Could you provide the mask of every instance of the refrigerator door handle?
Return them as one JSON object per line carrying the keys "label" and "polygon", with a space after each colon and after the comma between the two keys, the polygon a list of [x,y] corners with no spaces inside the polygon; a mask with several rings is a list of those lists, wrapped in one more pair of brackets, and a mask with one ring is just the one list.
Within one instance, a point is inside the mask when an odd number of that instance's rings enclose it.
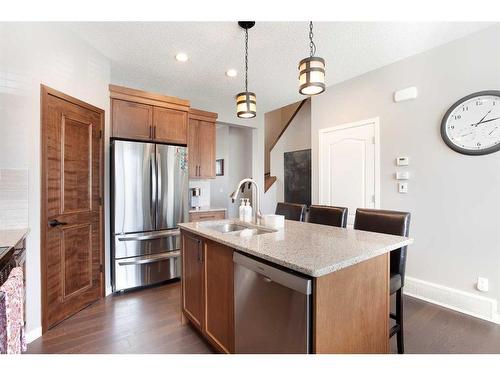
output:
{"label": "refrigerator door handle", "polygon": [[160,220],[159,216],[163,214],[163,209],[162,204],[163,206],[162,177],[162,173],[161,166],[162,160],[160,151],[157,145],[155,149],[156,155],[156,169],[157,177],[156,182],[157,186],[156,203],[156,228],[161,229],[159,224]]}
{"label": "refrigerator door handle", "polygon": [[[150,165],[151,167],[150,171],[151,175],[151,198],[150,207],[151,207],[153,227],[155,227],[156,208],[157,194],[157,170],[156,166],[157,162],[155,158],[156,151],[153,151],[153,155],[150,159],[151,161]],[[154,150],[156,150],[156,147],[154,147]]]}
{"label": "refrigerator door handle", "polygon": [[164,238],[168,237],[172,237],[180,235],[180,230],[176,229],[174,230],[170,230],[158,232],[150,235],[127,235],[117,236],[118,241],[144,241],[148,240]]}
{"label": "refrigerator door handle", "polygon": [[136,265],[152,263],[159,262],[167,259],[176,258],[180,257],[180,251],[174,251],[158,256],[153,256],[148,258],[144,258],[136,260],[128,260],[120,261],[119,260],[118,265],[122,266],[129,265]]}

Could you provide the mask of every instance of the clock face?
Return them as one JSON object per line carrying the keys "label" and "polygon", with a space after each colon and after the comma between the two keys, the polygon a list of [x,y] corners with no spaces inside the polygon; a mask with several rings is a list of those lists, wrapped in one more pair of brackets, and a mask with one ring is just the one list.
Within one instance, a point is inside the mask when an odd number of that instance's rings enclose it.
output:
{"label": "clock face", "polygon": [[443,139],[448,146],[454,150],[461,153],[471,155],[481,155],[491,153],[500,150],[500,91],[484,91],[473,94],[461,99],[448,110],[443,119],[441,126],[441,134]]}

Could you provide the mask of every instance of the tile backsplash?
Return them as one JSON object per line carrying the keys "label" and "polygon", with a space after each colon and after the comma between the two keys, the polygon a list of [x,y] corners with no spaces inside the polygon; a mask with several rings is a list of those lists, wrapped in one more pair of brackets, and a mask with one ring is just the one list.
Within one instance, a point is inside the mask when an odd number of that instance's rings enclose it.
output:
{"label": "tile backsplash", "polygon": [[211,191],[210,189],[211,185],[209,180],[190,180],[189,183],[189,189],[197,187],[201,189],[200,201],[200,205],[203,207],[209,207],[211,203],[210,199],[211,195]]}
{"label": "tile backsplash", "polygon": [[28,227],[28,169],[0,169],[0,229],[6,229],[23,228]]}

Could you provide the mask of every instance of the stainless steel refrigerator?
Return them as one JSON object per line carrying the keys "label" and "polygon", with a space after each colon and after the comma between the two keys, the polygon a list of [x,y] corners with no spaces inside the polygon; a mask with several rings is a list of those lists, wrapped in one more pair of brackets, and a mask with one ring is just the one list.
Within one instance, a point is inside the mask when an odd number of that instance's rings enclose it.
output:
{"label": "stainless steel refrigerator", "polygon": [[180,235],[177,224],[188,218],[188,184],[187,147],[149,143],[114,140],[111,144],[111,234],[112,256],[112,278],[113,292],[154,284],[162,281],[180,277]]}

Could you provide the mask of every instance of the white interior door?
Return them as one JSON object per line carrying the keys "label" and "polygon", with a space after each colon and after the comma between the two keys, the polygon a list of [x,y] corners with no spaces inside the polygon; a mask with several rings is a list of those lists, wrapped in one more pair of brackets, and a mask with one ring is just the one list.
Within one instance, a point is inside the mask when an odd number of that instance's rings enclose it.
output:
{"label": "white interior door", "polygon": [[378,196],[379,184],[378,119],[371,119],[363,121],[320,130],[319,135],[319,203],[324,205],[343,206],[349,209],[348,224],[353,224],[356,210],[358,208],[379,208],[379,200]]}

